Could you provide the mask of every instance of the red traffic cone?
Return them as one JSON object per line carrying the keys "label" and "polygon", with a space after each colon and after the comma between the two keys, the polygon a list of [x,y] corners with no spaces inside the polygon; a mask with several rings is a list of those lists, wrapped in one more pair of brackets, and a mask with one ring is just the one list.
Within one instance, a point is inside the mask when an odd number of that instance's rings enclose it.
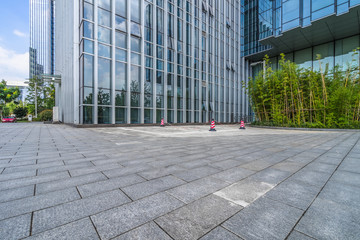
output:
{"label": "red traffic cone", "polygon": [[216,131],[215,127],[215,123],[214,119],[212,119],[210,129],[209,131]]}
{"label": "red traffic cone", "polygon": [[159,126],[164,127],[165,127],[164,120],[162,117],[161,121],[161,125]]}
{"label": "red traffic cone", "polygon": [[245,125],[243,120],[241,120],[240,128],[238,129],[241,129],[245,130]]}

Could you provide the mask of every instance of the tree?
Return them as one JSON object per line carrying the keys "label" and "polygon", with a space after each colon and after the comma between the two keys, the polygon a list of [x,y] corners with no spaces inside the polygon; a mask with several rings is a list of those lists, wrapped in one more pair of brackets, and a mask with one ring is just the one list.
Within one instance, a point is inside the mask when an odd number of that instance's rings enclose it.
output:
{"label": "tree", "polygon": [[7,87],[7,84],[5,80],[2,80],[0,83],[0,104],[5,104],[11,102],[20,96],[20,91],[18,87]]}
{"label": "tree", "polygon": [[50,83],[46,83],[41,79],[36,76],[30,79],[29,78],[28,94],[25,100],[32,104],[35,104],[35,99],[37,100],[38,112],[42,109],[52,109],[52,108],[55,104],[55,89],[54,84]]}
{"label": "tree", "polygon": [[28,111],[26,107],[23,107],[19,106],[15,108],[13,112],[16,116],[18,118],[22,118],[26,116],[27,115],[27,111]]}

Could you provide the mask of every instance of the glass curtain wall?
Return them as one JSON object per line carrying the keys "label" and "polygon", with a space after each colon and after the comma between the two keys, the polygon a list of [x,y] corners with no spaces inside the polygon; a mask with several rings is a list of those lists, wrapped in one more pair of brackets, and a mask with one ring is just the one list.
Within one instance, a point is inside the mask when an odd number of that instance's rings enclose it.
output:
{"label": "glass curtain wall", "polygon": [[217,1],[213,0],[100,0],[81,0],[80,43],[80,78],[82,117],[82,124],[126,124],[159,123],[163,118],[167,123],[200,122],[207,122],[213,119],[224,122],[235,121],[239,115],[241,83],[240,70],[240,45],[241,35],[240,12],[241,6],[238,0]]}

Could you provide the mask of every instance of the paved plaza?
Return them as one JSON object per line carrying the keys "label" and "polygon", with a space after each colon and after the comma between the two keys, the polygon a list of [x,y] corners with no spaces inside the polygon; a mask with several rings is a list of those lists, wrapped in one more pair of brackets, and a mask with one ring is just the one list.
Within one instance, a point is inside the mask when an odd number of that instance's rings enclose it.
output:
{"label": "paved plaza", "polygon": [[288,239],[360,239],[360,131],[309,131],[250,128],[239,130],[239,125],[219,125],[216,132],[208,132],[209,126],[186,126],[107,128],[75,128],[64,125],[49,125],[37,123],[20,123],[16,124],[0,124],[0,239],[144,239],[148,240],[185,239],[217,240]]}

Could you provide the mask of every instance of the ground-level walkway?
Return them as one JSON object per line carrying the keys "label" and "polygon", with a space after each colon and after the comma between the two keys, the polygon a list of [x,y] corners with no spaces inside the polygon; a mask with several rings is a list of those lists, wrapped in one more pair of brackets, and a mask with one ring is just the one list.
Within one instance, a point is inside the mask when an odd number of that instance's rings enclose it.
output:
{"label": "ground-level walkway", "polygon": [[248,128],[240,131],[238,125],[217,126],[217,132],[209,132],[207,126],[138,127],[90,129],[80,129],[62,125],[54,125],[17,123],[19,124],[0,124],[0,239],[148,239],[152,240],[171,239],[247,239],[360,239],[360,131],[313,131],[279,130]]}

